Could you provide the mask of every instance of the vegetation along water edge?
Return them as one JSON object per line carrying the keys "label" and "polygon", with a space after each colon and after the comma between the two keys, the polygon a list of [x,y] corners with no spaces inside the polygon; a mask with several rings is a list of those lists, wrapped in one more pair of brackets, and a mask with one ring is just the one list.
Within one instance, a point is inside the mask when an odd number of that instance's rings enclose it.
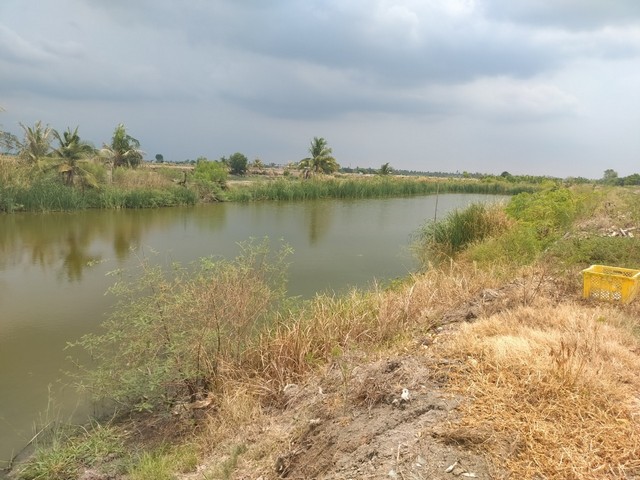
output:
{"label": "vegetation along water edge", "polygon": [[202,260],[195,271],[177,267],[168,271],[142,264],[133,276],[122,276],[111,289],[121,300],[99,333],[84,336],[69,349],[89,352],[97,363],[78,366],[70,378],[100,404],[109,406],[113,416],[78,428],[55,422],[37,440],[34,454],[10,473],[16,479],[116,478],[120,479],[275,478],[491,478],[603,479],[640,477],[640,377],[639,304],[605,303],[582,298],[582,270],[592,264],[605,263],[633,268],[640,266],[640,249],[633,235],[640,222],[639,191],[634,187],[549,184],[535,191],[517,194],[505,205],[473,205],[426,224],[414,234],[414,247],[424,267],[406,279],[342,295],[320,294],[307,301],[289,298],[285,289],[288,246],[270,245],[267,240],[244,243],[235,260]]}

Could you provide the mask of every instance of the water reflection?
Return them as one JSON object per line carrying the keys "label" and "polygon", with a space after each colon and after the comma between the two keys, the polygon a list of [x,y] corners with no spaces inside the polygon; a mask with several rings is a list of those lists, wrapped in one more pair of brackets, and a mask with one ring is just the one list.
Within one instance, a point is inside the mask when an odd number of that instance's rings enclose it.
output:
{"label": "water reflection", "polygon": [[81,280],[85,269],[112,256],[121,264],[127,260],[133,250],[142,245],[144,237],[154,230],[163,230],[176,225],[176,217],[181,217],[185,228],[191,223],[197,225],[201,231],[215,231],[223,228],[226,221],[225,208],[221,204],[220,208],[167,209],[138,211],[97,211],[66,213],[3,215],[0,219],[0,269],[5,270],[25,264],[40,267],[43,272],[53,271],[58,279],[76,283]]}
{"label": "water reflection", "polygon": [[334,202],[310,202],[304,205],[305,217],[308,229],[309,245],[315,245],[329,232],[335,204]]}

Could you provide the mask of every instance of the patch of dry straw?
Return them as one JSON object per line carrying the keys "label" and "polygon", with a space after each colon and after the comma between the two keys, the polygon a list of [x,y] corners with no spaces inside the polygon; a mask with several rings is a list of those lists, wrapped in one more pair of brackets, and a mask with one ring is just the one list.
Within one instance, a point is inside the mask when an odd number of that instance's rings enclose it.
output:
{"label": "patch of dry straw", "polygon": [[640,341],[630,333],[629,320],[622,311],[611,308],[595,309],[582,305],[571,304],[555,307],[521,307],[463,326],[458,335],[453,335],[441,347],[440,354],[457,359],[457,366],[449,375],[452,389],[468,399],[461,408],[461,421],[451,424],[444,436],[451,442],[465,442],[488,452],[493,461],[513,478],[578,479],[629,478],[640,473],[640,403],[637,398],[640,387]]}

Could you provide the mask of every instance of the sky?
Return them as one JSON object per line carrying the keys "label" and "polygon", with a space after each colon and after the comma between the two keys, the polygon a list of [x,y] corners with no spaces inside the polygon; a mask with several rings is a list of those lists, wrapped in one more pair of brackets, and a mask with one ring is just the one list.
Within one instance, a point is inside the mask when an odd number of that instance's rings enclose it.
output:
{"label": "sky", "polygon": [[0,128],[22,137],[20,123],[31,126],[38,120],[60,131],[78,126],[80,136],[98,147],[109,142],[116,126],[122,122],[151,160],[159,153],[167,160],[181,161],[202,156],[213,159],[239,152],[267,163],[284,164],[306,158],[312,137],[324,137],[341,167],[379,167],[385,162],[397,169],[426,171],[502,173],[601,178],[605,169],[613,169],[622,176],[640,172],[640,1],[634,0],[60,0],[1,0],[0,5]]}

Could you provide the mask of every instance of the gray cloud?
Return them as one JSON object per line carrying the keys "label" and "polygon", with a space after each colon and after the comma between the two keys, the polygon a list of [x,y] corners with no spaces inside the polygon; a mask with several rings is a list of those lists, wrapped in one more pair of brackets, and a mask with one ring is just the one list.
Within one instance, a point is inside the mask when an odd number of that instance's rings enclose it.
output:
{"label": "gray cloud", "polygon": [[[615,160],[623,166],[640,155],[640,146],[631,133],[614,125],[638,125],[640,117],[632,108],[640,78],[640,5],[633,1],[560,0],[556,2],[489,0],[273,0],[219,0],[176,3],[172,0],[42,0],[36,8],[27,8],[18,0],[4,0],[0,6],[0,103],[7,111],[1,114],[4,126],[41,119],[58,128],[77,124],[98,144],[109,137],[116,123],[125,122],[149,151],[162,151],[175,158],[192,158],[218,150],[220,155],[244,149],[271,161],[300,158],[310,137],[320,134],[336,140],[335,150],[358,162],[363,137],[386,138],[385,147],[364,156],[375,165],[388,161],[401,168],[389,155],[400,151],[403,162],[418,164],[429,147],[447,157],[447,165],[461,164],[454,169],[475,171],[474,159],[482,158],[485,166],[505,170],[503,158],[518,153],[536,168],[554,170],[573,152],[598,171],[596,138],[617,148]],[[306,137],[295,142],[290,135]]]}
{"label": "gray cloud", "polygon": [[640,19],[640,3],[634,0],[617,0],[613,1],[601,0],[558,0],[550,1],[528,0],[491,0],[482,2],[485,12],[490,16],[498,20],[502,20],[539,25],[582,30],[592,30],[611,25],[636,25]]}

